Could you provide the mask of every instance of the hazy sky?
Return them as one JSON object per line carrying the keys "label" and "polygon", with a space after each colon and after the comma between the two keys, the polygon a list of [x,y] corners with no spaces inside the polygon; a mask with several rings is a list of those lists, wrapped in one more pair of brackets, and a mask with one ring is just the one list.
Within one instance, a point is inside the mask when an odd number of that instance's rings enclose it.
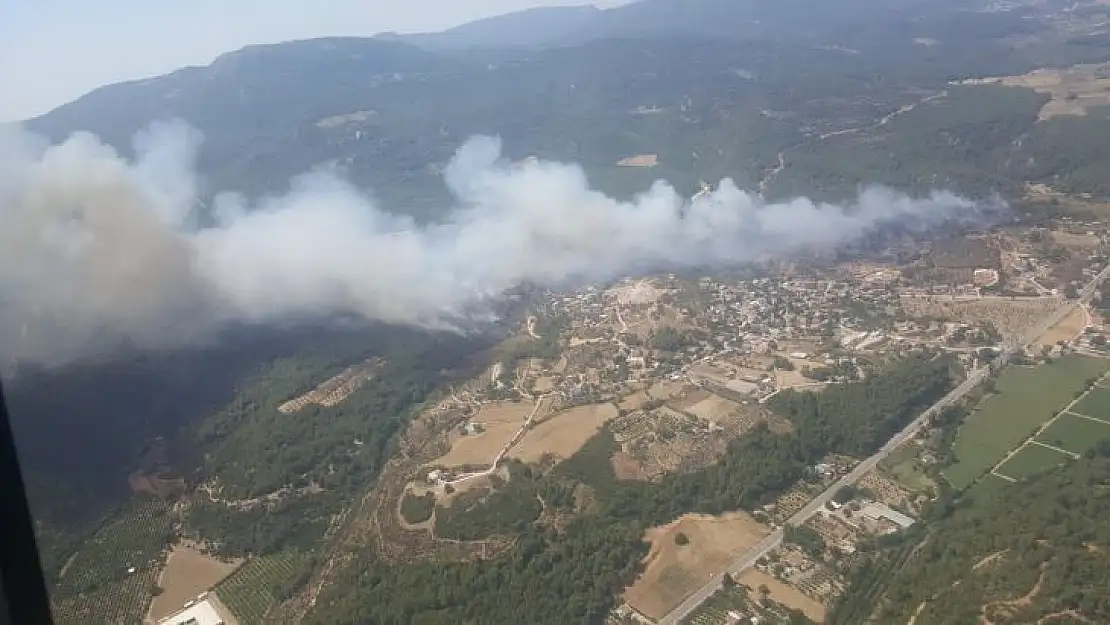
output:
{"label": "hazy sky", "polygon": [[591,0],[193,0],[189,2],[157,0],[0,0],[0,122],[35,116],[101,85],[163,73],[187,65],[207,64],[219,54],[250,44],[332,35],[365,36],[384,31],[435,31],[477,18],[540,5],[608,4]]}

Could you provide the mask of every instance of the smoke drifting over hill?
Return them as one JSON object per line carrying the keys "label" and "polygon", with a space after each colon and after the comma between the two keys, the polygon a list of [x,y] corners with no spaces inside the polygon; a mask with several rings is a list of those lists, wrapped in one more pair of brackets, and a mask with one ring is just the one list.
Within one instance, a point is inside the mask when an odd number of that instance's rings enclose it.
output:
{"label": "smoke drifting over hill", "polygon": [[851,206],[822,205],[803,198],[770,206],[728,181],[691,203],[661,181],[631,202],[621,202],[589,189],[584,172],[575,165],[543,162],[517,166],[502,161],[498,140],[479,136],[462,146],[445,173],[458,205],[442,223],[425,227],[379,209],[366,195],[326,170],[299,177],[288,195],[251,202],[228,194],[217,198],[214,223],[198,227],[194,162],[200,138],[183,124],[156,124],[135,138],[136,159],[130,162],[89,134],[78,134],[56,146],[14,129],[0,135],[0,357],[49,365],[109,351],[123,343],[145,347],[172,346],[200,339],[228,322],[278,322],[293,318],[355,313],[371,320],[447,328],[485,300],[525,281],[545,285],[612,278],[645,267],[734,264],[766,256],[784,257],[803,249],[837,248],[892,222],[928,227],[952,218],[975,218],[981,206],[943,191],[918,200],[881,188],[866,189]]}

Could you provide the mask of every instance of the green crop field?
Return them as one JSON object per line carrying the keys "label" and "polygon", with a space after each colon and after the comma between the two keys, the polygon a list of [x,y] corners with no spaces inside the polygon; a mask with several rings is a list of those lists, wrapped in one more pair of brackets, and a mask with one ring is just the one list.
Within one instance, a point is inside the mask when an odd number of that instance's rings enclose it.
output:
{"label": "green crop field", "polygon": [[1110,439],[1110,421],[1106,423],[1080,417],[1065,413],[1048,427],[1037,439],[1041,442],[1059,447],[1075,453],[1082,454],[1094,448],[1103,441]]}
{"label": "green crop field", "polygon": [[1056,362],[1032,368],[1022,367],[1007,368],[997,379],[996,392],[983,400],[961,427],[955,443],[956,462],[944,471],[945,478],[956,488],[964,489],[986,472],[1010,451],[1035,432],[1037,428],[1074,399],[1090,378],[1102,375],[1110,366],[1110,361],[1070,354]]}
{"label": "green crop field", "polygon": [[1072,407],[1071,411],[1104,420],[1110,421],[1110,389],[1096,387],[1086,396]]}
{"label": "green crop field", "polygon": [[1020,450],[995,471],[1000,474],[1017,479],[1030,477],[1070,460],[1071,457],[1065,454],[1039,445],[1029,444]]}
{"label": "green crop field", "polygon": [[235,615],[241,623],[262,623],[266,613],[282,599],[276,593],[278,589],[286,585],[295,577],[303,554],[296,551],[288,551],[254,559],[242,566],[214,589],[218,597]]}
{"label": "green crop field", "polygon": [[135,502],[96,532],[72,557],[64,568],[52,592],[55,621],[60,624],[117,623],[139,623],[152,597],[151,592],[173,537],[171,521],[167,505],[159,500],[144,500]]}

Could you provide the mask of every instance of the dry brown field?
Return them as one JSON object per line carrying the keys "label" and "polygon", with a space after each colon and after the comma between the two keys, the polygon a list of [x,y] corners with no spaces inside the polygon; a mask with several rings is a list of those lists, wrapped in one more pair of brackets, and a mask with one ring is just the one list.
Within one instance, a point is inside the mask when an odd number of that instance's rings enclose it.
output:
{"label": "dry brown field", "polygon": [[1066,316],[1056,325],[1051,328],[1043,335],[1037,339],[1036,346],[1050,346],[1062,341],[1070,341],[1081,335],[1087,324],[1087,312],[1081,307],[1077,307],[1073,312]]}
{"label": "dry brown field", "polygon": [[1038,118],[1044,120],[1063,115],[1084,116],[1090,108],[1110,105],[1110,79],[1098,76],[1099,65],[1077,65],[1069,68],[1057,69],[1039,69],[1024,75],[988,78],[978,82],[991,83],[1028,88],[1052,97],[1040,110]]}
{"label": "dry brown field", "polygon": [[451,468],[489,465],[504,445],[508,443],[523,424],[535,405],[532,402],[495,402],[482,405],[479,414],[471,421],[481,424],[484,429],[482,433],[472,436],[455,433],[451,435],[451,451],[429,464]]}
{"label": "dry brown field", "polygon": [[562,459],[569,458],[600,430],[604,424],[619,415],[617,407],[610,403],[576,407],[552,416],[530,429],[518,443],[510,451],[508,456],[526,463],[537,463],[546,453]]}
{"label": "dry brown field", "polygon": [[648,168],[658,166],[658,155],[652,154],[639,155],[631,156],[620,159],[616,164],[621,167],[635,167]]}
{"label": "dry brown field", "polygon": [[737,403],[706,391],[693,392],[683,401],[675,403],[675,407],[681,406],[681,409],[707,422],[719,423],[726,419],[735,418],[741,411],[741,406]]}
{"label": "dry brown field", "polygon": [[1096,236],[1085,234],[1078,234],[1062,231],[1051,231],[1051,237],[1055,243],[1068,247],[1086,249],[1099,247],[1101,240]]}
{"label": "dry brown field", "polygon": [[[770,533],[769,529],[746,514],[737,512],[719,516],[685,515],[673,523],[647,530],[645,540],[651,541],[651,548],[645,560],[646,567],[642,575],[625,592],[625,598],[632,607],[650,618],[658,619],[668,613],[699,588],[711,577],[726,571],[733,560]],[[683,546],[676,545],[675,538],[679,533],[684,534],[690,542]]]}
{"label": "dry brown field", "polygon": [[991,322],[1004,337],[1021,337],[1033,328],[1050,312],[1062,303],[1062,299],[1053,297],[1039,298],[1010,298],[1006,297],[954,298],[945,296],[933,297],[903,297],[900,302],[907,314],[912,317],[934,317],[947,320],[975,323],[983,321]]}
{"label": "dry brown field", "polygon": [[648,389],[648,394],[654,399],[668,400],[681,394],[687,386],[685,382],[678,380],[668,380],[670,379],[657,382]]}
{"label": "dry brown field", "polygon": [[651,398],[647,391],[637,391],[637,392],[622,398],[618,405],[621,410],[635,410],[639,409],[644,405],[651,400]]}
{"label": "dry brown field", "polygon": [[182,608],[186,602],[215,586],[238,567],[239,562],[225,562],[207,555],[191,547],[178,545],[173,548],[168,557],[166,565],[159,578],[158,584],[164,591],[154,599],[150,614],[155,620],[163,618]]}
{"label": "dry brown field", "polygon": [[807,596],[799,590],[767,574],[753,568],[743,572],[738,578],[739,582],[751,588],[754,596],[758,596],[760,587],[765,586],[770,592],[771,598],[778,603],[803,612],[808,618],[819,623],[824,621],[826,610],[825,606]]}

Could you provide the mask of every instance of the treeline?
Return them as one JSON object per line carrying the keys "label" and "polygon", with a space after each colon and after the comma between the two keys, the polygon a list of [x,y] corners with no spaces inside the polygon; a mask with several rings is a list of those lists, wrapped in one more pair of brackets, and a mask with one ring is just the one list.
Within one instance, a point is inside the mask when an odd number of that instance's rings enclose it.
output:
{"label": "treeline", "polygon": [[[618,594],[633,580],[647,547],[642,540],[644,530],[690,512],[714,514],[741,509],[752,509],[775,498],[803,476],[809,467],[830,451],[861,450],[874,446],[875,432],[909,419],[916,409],[947,390],[948,362],[918,353],[865,380],[828,388],[819,409],[809,410],[800,398],[792,401],[795,430],[781,435],[764,426],[733,442],[721,461],[694,473],[667,475],[657,483],[619,482],[610,463],[615,444],[610,432],[604,430],[577,453],[548,474],[536,475],[521,467],[503,493],[513,501],[491,497],[467,510],[470,520],[452,518],[446,527],[459,536],[476,538],[510,530],[520,541],[509,554],[489,562],[387,566],[367,553],[323,594],[309,623],[602,623]],[[532,524],[539,496],[546,509],[574,518],[562,531]],[[883,426],[864,429],[859,441],[850,434],[830,437],[829,432],[838,427],[848,432],[867,425],[866,419],[882,420]],[[881,407],[871,411],[858,403],[879,400]],[[584,505],[582,491],[588,492],[592,505]]]}
{"label": "treeline", "polygon": [[772,407],[786,416],[798,429],[798,436],[804,439],[804,444],[822,447],[827,451],[861,457],[874,453],[888,440],[917,416],[922,409],[943,395],[951,385],[953,364],[950,357],[936,356],[930,352],[919,352],[910,356],[881,375],[870,377],[859,383],[836,385],[820,393],[799,392],[792,389],[778,394],[772,401]]}
{"label": "treeline", "polygon": [[[1105,444],[1084,458],[1017,485],[1000,481],[982,484],[957,501],[942,501],[932,507],[939,516],[926,529],[910,532],[875,546],[862,565],[853,572],[848,591],[831,610],[828,622],[837,625],[862,623],[874,610],[879,622],[905,622],[914,614],[921,625],[978,622],[981,614],[998,622],[1042,622],[1052,614],[1079,622],[1110,622],[1110,587],[1106,582],[1106,571],[1110,570],[1110,526],[1104,522],[1110,512],[1110,499],[1104,495],[1110,479],[1110,445]],[[1038,590],[1023,601],[1008,604],[1030,593],[1035,585]]]}
{"label": "treeline", "polygon": [[573,521],[562,534],[534,532],[524,534],[510,555],[485,562],[465,563],[430,563],[387,567],[366,552],[322,593],[317,609],[306,620],[306,625],[435,624],[454,625],[461,623],[518,623],[564,625],[568,623],[602,623],[610,610],[614,598],[635,575],[638,562],[643,555],[642,528],[634,524],[614,523],[590,517]]}

